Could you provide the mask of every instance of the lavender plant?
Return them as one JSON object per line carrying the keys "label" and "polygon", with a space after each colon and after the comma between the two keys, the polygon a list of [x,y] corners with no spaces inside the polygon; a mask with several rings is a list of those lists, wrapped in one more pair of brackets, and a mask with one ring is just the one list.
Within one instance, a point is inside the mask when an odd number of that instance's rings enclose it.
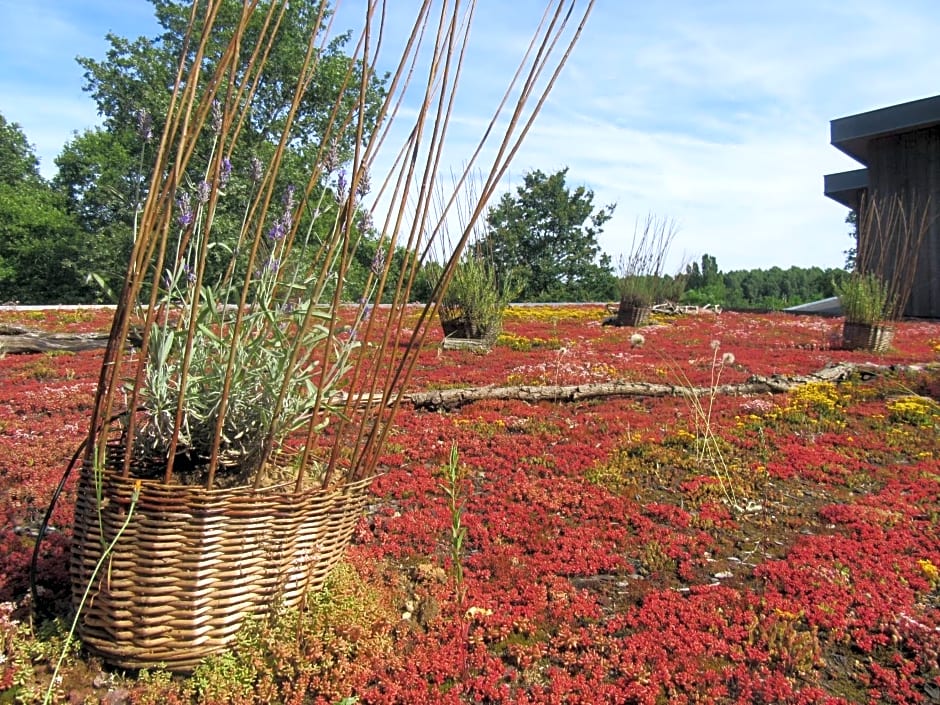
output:
{"label": "lavender plant", "polygon": [[[408,309],[411,287],[444,227],[451,205],[438,212],[431,208],[476,3],[424,2],[395,12],[415,11],[408,33],[397,47],[388,30],[385,3],[369,0],[361,3],[362,28],[340,82],[339,98],[320,134],[320,146],[304,168],[305,181],[286,184],[288,149],[331,33],[327,4],[319,5],[316,30],[311,34],[288,110],[277,121],[280,136],[271,152],[244,165],[247,177],[232,163],[247,123],[255,119],[253,99],[265,82],[287,0],[244,2],[240,16],[219,20],[219,2],[193,2],[185,47],[156,145],[154,163],[136,219],[137,231],[102,368],[90,426],[87,462],[104,457],[126,476],[151,466],[168,483],[194,471],[207,488],[221,481],[261,485],[288,438],[296,439],[292,479],[297,490],[310,481],[322,485],[371,476],[428,326],[457,267],[473,227],[469,225],[452,242],[431,301],[419,311]],[[453,186],[457,191],[485,154],[494,154],[469,212],[472,225],[497,187],[578,38],[594,1],[550,0],[489,124]],[[342,307],[350,299],[351,271],[365,242],[379,245],[359,303],[349,312],[356,335],[349,335]],[[236,179],[247,179],[241,222],[232,224],[231,209],[218,210]],[[391,66],[378,107],[368,102],[381,66]],[[141,135],[150,138],[153,122],[141,120]],[[132,326],[141,333],[133,349],[127,339]],[[335,145],[352,144],[344,159]],[[372,304],[390,300],[385,310]]]}

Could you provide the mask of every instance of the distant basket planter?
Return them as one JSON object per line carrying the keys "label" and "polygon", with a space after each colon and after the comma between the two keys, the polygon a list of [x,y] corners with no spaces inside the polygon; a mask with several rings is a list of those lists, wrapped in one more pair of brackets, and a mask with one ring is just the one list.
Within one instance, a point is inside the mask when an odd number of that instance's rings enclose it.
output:
{"label": "distant basket planter", "polygon": [[[343,555],[363,509],[371,479],[354,482],[332,489],[294,493],[292,487],[213,489],[143,480],[138,500],[125,530],[96,580],[82,610],[78,635],[89,650],[117,667],[136,669],[159,666],[178,672],[189,672],[204,658],[228,648],[247,617],[268,615],[274,606],[295,607],[307,591],[320,588],[329,572]],[[127,520],[136,480],[108,467],[99,475],[88,466],[82,468],[75,511],[71,566],[73,606],[77,608],[103,551]]]}
{"label": "distant basket planter", "polygon": [[893,342],[895,332],[893,327],[882,324],[871,324],[846,321],[843,326],[842,341],[843,350],[863,350],[881,353],[887,351]]}
{"label": "distant basket planter", "polygon": [[651,307],[639,305],[626,301],[621,301],[616,309],[613,323],[618,326],[631,327],[641,327],[648,324],[651,311]]}
{"label": "distant basket planter", "polygon": [[488,325],[471,320],[465,317],[447,319],[441,318],[441,324],[445,338],[450,339],[462,339],[480,341],[491,343],[498,337],[499,331],[499,327]]}

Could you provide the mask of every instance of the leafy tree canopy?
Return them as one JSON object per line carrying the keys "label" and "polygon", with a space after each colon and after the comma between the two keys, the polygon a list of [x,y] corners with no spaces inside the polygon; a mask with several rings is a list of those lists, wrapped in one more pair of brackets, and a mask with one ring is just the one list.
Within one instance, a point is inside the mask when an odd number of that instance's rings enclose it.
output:
{"label": "leafy tree canopy", "polygon": [[81,284],[81,274],[84,252],[77,223],[65,211],[63,201],[42,178],[38,170],[38,160],[24,133],[16,123],[10,123],[0,114],[0,302],[15,301],[25,304],[64,303],[79,300],[87,294]]}
{"label": "leafy tree canopy", "polygon": [[594,192],[581,185],[572,190],[565,184],[568,168],[549,175],[537,170],[527,173],[515,193],[507,193],[487,214],[483,249],[491,254],[498,271],[511,272],[521,287],[520,299],[527,301],[580,301],[608,299],[614,295],[615,283],[610,257],[602,252],[597,240],[616,206],[612,204],[595,210],[593,202]]}
{"label": "leafy tree canopy", "polygon": [[9,122],[0,114],[0,183],[11,185],[27,181],[39,182],[40,178],[38,161],[33,150],[19,124]]}
{"label": "leafy tree canopy", "polygon": [[[162,33],[158,37],[129,39],[109,33],[110,47],[102,61],[86,57],[77,60],[85,70],[85,89],[93,96],[104,124],[74,137],[56,161],[60,170],[54,184],[65,195],[68,210],[76,215],[86,233],[93,235],[94,269],[113,290],[122,280],[131,245],[138,205],[145,196],[156,148],[153,141],[163,128],[180,57],[186,53],[191,59],[200,39],[198,32],[187,42],[186,31],[191,4],[166,0],[151,0]],[[242,72],[231,77],[233,86],[254,86],[250,120],[244,126],[230,160],[232,197],[220,203],[216,224],[237,233],[241,216],[238,190],[247,190],[253,167],[267,162],[282,137],[298,76],[309,76],[300,111],[292,126],[280,175],[281,189],[308,181],[310,163],[318,150],[332,149],[339,164],[349,158],[356,140],[354,107],[363,69],[343,52],[350,35],[339,35],[325,42],[319,29],[326,29],[330,13],[328,3],[310,0],[289,3],[278,24],[278,38],[261,77]],[[204,75],[210,75],[229,39],[224,27],[234,26],[245,7],[241,0],[222,0],[216,27],[208,40],[203,61]],[[263,31],[269,2],[261,0],[252,15],[249,36],[239,47],[246,65]],[[383,88],[383,78],[372,76],[363,139],[368,141],[374,128]],[[344,132],[323,138],[334,109],[348,125]],[[207,133],[193,164],[208,165],[214,137]],[[305,73],[304,60],[311,47],[317,59]],[[188,174],[189,184],[198,184],[203,174]],[[223,93],[227,100],[236,100],[236,92]],[[201,2],[199,11],[205,13],[208,5]]]}
{"label": "leafy tree canopy", "polygon": [[687,267],[685,274],[686,289],[681,302],[689,304],[715,304],[730,308],[751,309],[778,309],[835,296],[835,286],[847,273],[841,269],[832,269],[791,267],[785,270],[779,267],[764,269],[736,270],[722,273],[714,256],[706,254],[701,257],[701,265],[694,262]]}

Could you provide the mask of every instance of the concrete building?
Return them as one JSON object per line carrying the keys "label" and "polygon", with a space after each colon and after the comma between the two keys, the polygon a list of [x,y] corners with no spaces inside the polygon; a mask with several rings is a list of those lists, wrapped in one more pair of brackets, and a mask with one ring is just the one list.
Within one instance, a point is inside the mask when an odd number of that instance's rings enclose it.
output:
{"label": "concrete building", "polygon": [[[918,247],[919,254],[910,297],[905,314],[917,317],[940,318],[940,95],[831,120],[831,144],[861,163],[866,168],[826,175],[824,179],[825,195],[859,213],[859,223],[863,222],[867,203],[875,199],[897,199],[909,215],[919,216],[928,228]],[[894,252],[882,267],[884,276],[891,276]],[[865,228],[860,228],[860,251],[874,243],[861,241],[866,237]]]}

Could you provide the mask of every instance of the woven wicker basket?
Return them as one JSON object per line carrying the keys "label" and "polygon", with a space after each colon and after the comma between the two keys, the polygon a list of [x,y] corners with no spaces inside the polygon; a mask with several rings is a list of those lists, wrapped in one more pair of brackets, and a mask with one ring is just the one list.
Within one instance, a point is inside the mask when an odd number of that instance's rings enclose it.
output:
{"label": "woven wicker basket", "polygon": [[[313,490],[295,495],[284,487],[253,491],[249,488],[207,490],[203,488],[143,481],[137,505],[124,532],[93,585],[82,612],[79,633],[85,646],[111,664],[128,669],[161,666],[180,672],[190,671],[204,658],[228,647],[247,616],[268,614],[274,605],[289,607],[297,605],[307,591],[321,586],[329,571],[342,556],[364,507],[370,480],[363,480],[329,491]],[[71,569],[73,600],[76,610],[102,552],[102,535],[107,546],[126,520],[136,482],[107,469],[100,479],[101,513],[93,470],[82,468],[75,514]]]}
{"label": "woven wicker basket", "polygon": [[850,350],[865,350],[880,353],[887,351],[893,341],[894,335],[894,329],[888,326],[848,322],[843,324],[843,349]]}
{"label": "woven wicker basket", "polygon": [[464,318],[455,318],[446,320],[441,319],[441,326],[443,330],[445,338],[453,338],[470,340],[493,341],[498,335],[498,330],[493,329],[468,320]]}
{"label": "woven wicker basket", "polygon": [[616,311],[616,325],[628,327],[641,327],[648,324],[651,311],[650,307],[631,305],[625,302],[621,302]]}

